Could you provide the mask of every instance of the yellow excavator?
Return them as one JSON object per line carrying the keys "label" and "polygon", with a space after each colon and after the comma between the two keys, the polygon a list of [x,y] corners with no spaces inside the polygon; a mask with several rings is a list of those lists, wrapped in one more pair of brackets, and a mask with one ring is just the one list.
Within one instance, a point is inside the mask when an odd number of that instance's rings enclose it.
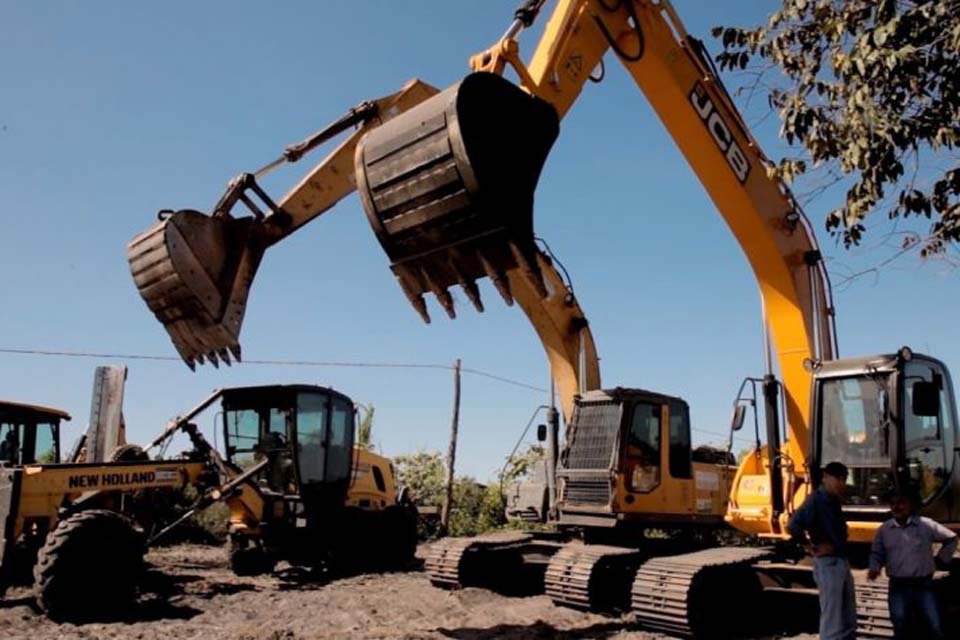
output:
{"label": "yellow excavator", "polygon": [[[519,56],[519,37],[537,18],[546,0],[529,0],[519,7],[507,32],[493,47],[470,59],[472,74],[438,94],[428,91],[401,106],[395,97],[352,111],[344,121],[359,128],[277,205],[247,175],[237,179],[210,216],[191,211],[167,212],[161,222],[131,243],[127,252],[138,288],[188,364],[238,353],[240,322],[255,269],[266,247],[326,210],[356,186],[368,217],[404,293],[425,320],[429,318],[423,294],[431,292],[451,317],[455,312],[449,287],[459,285],[477,309],[483,309],[475,280],[488,276],[508,304],[516,300],[527,314],[545,346],[568,426],[576,422],[576,406],[600,386],[593,343],[571,296],[553,280],[549,259],[538,249],[532,231],[533,192],[561,120],[611,49],[647,98],[716,205],[746,255],[760,287],[767,351],[765,375],[743,382],[732,428],[742,428],[749,410],[765,409],[765,429],[754,414],[757,448],[738,465],[724,517],[731,526],[771,543],[763,548],[719,548],[645,561],[632,584],[632,607],[641,625],[673,633],[709,633],[712,616],[756,587],[803,591],[812,585],[809,567],[789,561],[776,544],[787,540],[785,522],[818,482],[821,465],[837,459],[851,468],[849,500],[844,508],[853,542],[865,545],[888,513],[881,498],[890,487],[914,482],[923,488],[923,513],[960,530],[960,466],[957,460],[957,412],[950,373],[942,362],[906,348],[879,355],[838,360],[830,281],[811,226],[785,185],[767,173],[771,165],[741,118],[700,41],[689,35],[668,0],[557,0],[528,65]],[[881,583],[860,588],[860,634],[884,636],[889,630]],[[300,157],[313,141],[329,139],[330,128],[263,169]],[[622,510],[628,497],[615,473],[606,488]],[[233,217],[231,208],[240,199],[253,210],[253,217]],[[572,476],[561,481],[560,496],[576,486]],[[508,65],[518,75],[519,85],[502,77]],[[261,211],[246,192],[265,200],[269,211]]]}

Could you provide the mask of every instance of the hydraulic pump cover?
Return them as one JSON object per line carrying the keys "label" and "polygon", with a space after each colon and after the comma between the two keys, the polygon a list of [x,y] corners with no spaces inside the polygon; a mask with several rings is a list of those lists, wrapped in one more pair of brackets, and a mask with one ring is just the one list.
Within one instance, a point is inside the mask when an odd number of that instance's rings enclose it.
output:
{"label": "hydraulic pump cover", "polygon": [[504,274],[519,267],[542,295],[547,295],[537,266],[533,227],[534,193],[542,167],[559,130],[559,118],[551,105],[493,73],[473,73],[457,84],[371,131],[358,145],[355,158],[358,190],[369,220],[406,295],[428,322],[422,293],[433,292],[451,317],[455,314],[448,287],[458,283],[478,309],[483,310],[475,280],[488,275],[509,304],[513,301]]}

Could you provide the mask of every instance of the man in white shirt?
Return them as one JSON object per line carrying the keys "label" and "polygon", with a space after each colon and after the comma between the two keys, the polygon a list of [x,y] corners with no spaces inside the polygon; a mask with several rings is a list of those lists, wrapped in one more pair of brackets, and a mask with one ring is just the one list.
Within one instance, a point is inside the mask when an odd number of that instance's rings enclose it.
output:
{"label": "man in white shirt", "polygon": [[[957,534],[934,520],[915,514],[920,500],[914,490],[902,490],[896,492],[891,501],[892,518],[888,520],[878,529],[872,545],[868,578],[874,581],[885,566],[889,582],[888,603],[896,639],[925,638],[941,640],[943,635],[939,611],[933,586],[933,575],[936,568],[932,544],[942,543],[936,559],[943,566],[950,564],[958,543]],[[926,629],[911,628],[911,620],[925,623]]]}

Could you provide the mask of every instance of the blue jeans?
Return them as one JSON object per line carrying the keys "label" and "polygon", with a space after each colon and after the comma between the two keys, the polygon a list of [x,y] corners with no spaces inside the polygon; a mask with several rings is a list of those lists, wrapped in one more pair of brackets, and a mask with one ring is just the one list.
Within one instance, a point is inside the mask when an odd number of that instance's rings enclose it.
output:
{"label": "blue jeans", "polygon": [[814,559],[814,578],[819,589],[820,615],[819,636],[821,640],[854,640],[857,626],[854,582],[847,559],[838,557],[828,556]]}
{"label": "blue jeans", "polygon": [[928,578],[910,579],[891,578],[889,584],[889,609],[896,639],[927,638],[931,640],[943,640],[943,635],[937,600],[933,587],[932,580]]}

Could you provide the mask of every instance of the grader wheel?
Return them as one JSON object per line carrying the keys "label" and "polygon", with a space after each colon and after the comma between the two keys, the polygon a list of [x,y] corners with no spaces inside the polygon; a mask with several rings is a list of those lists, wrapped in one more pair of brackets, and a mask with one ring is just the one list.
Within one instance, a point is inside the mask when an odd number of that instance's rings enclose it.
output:
{"label": "grader wheel", "polygon": [[91,509],[77,513],[63,520],[49,534],[39,553],[34,572],[37,604],[53,619],[85,619],[115,616],[132,606],[136,599],[138,585],[144,569],[143,557],[145,549],[143,537],[128,518],[112,511]]}

